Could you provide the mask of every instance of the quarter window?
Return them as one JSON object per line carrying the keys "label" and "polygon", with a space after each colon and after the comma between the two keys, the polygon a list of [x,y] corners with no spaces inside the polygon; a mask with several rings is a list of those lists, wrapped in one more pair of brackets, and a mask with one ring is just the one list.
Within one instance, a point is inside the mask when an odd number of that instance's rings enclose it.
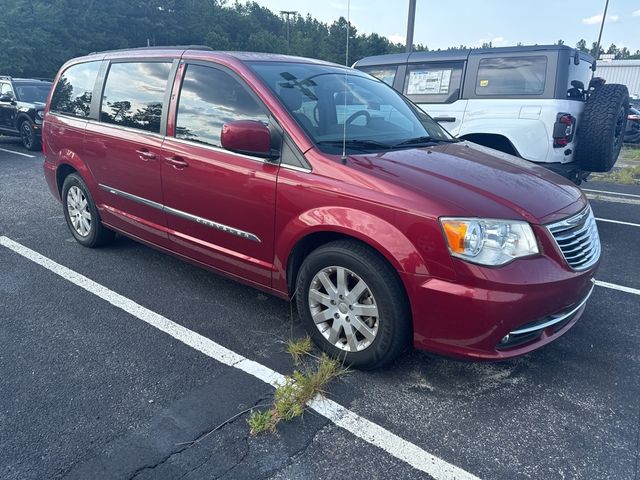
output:
{"label": "quarter window", "polygon": [[409,97],[412,101],[419,103],[450,103],[456,101],[460,96],[460,88],[462,76],[462,63],[434,63],[432,64],[419,64],[409,65],[406,76],[405,87],[405,95]]}
{"label": "quarter window", "polygon": [[539,95],[544,92],[547,66],[547,56],[529,56],[527,57],[505,57],[487,58],[480,60],[475,90],[477,95]]}
{"label": "quarter window", "polygon": [[71,66],[61,76],[55,88],[51,103],[50,111],[83,118],[89,117],[92,94],[97,75],[100,68],[100,62],[89,62]]}
{"label": "quarter window", "polygon": [[393,87],[393,85],[397,71],[397,66],[391,66],[387,67],[363,67],[358,69],[365,72],[382,81],[388,85]]}
{"label": "quarter window", "polygon": [[268,116],[265,110],[240,82],[227,73],[219,69],[192,64],[188,65],[183,82],[179,100],[176,123],[176,137],[183,139],[215,146],[221,146],[220,140],[222,127],[224,123],[237,120],[256,120],[268,123]]}
{"label": "quarter window", "polygon": [[171,66],[170,62],[132,62],[130,63],[114,63],[110,67],[103,94],[100,119],[104,122],[151,132],[159,133],[164,99]]}

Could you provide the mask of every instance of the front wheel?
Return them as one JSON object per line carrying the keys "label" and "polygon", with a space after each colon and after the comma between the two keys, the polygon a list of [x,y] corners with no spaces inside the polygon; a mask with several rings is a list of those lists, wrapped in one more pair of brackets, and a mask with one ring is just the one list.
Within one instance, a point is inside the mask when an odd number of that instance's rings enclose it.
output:
{"label": "front wheel", "polygon": [[346,364],[363,369],[375,369],[387,364],[397,357],[408,345],[411,337],[410,309],[398,276],[391,266],[376,252],[367,246],[355,241],[339,240],[325,245],[315,250],[305,259],[298,275],[296,301],[299,315],[306,330],[318,346],[329,355],[343,359]]}
{"label": "front wheel", "polygon": [[24,147],[31,151],[35,151],[41,149],[41,142],[32,126],[28,121],[24,121],[20,126],[20,136]]}

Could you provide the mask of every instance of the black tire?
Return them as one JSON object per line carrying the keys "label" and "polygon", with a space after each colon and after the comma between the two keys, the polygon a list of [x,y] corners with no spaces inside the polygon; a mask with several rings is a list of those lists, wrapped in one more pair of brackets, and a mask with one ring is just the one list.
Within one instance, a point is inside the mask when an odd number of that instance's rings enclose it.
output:
{"label": "black tire", "polygon": [[41,149],[41,140],[35,132],[29,121],[25,120],[20,125],[19,130],[21,139],[24,147],[31,151],[36,151]]}
{"label": "black tire", "polygon": [[[115,232],[103,226],[100,219],[95,203],[85,183],[78,174],[72,173],[65,178],[62,189],[62,199],[64,215],[70,231],[78,243],[86,247],[92,248],[102,246],[112,242],[115,237]],[[82,235],[73,224],[70,213],[69,204],[69,192],[74,186],[81,191],[86,201],[86,207],[91,216],[90,226],[86,235]]]}
{"label": "black tire", "polygon": [[[364,370],[376,369],[389,363],[402,353],[409,344],[412,334],[412,326],[408,301],[398,275],[385,259],[374,250],[360,242],[348,240],[338,240],[322,246],[310,253],[304,261],[299,271],[296,284],[296,300],[298,312],[304,327],[317,345],[330,356],[340,358],[346,364]],[[324,269],[331,267],[343,267],[363,280],[374,298],[378,313],[376,335],[363,350],[352,352],[337,347],[323,336],[313,319],[309,297],[310,290],[314,277]],[[355,317],[348,317],[353,313],[346,311],[345,319]]]}
{"label": "black tire", "polygon": [[629,107],[629,96],[627,86],[619,84],[604,84],[596,89],[587,100],[576,134],[576,160],[583,170],[593,172],[607,172],[611,170],[617,159],[623,144],[625,129]]}

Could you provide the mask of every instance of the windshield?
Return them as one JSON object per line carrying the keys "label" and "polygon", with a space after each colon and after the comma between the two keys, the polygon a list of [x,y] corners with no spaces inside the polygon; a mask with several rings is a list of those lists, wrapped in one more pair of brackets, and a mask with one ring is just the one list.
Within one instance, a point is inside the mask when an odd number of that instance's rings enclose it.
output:
{"label": "windshield", "polygon": [[46,82],[30,83],[14,82],[15,92],[18,100],[31,103],[37,102],[46,103],[51,87],[51,83]]}
{"label": "windshield", "polygon": [[279,98],[283,104],[320,149],[328,153],[341,153],[344,134],[347,153],[387,150],[455,141],[451,136],[429,117],[410,102],[384,83],[364,73],[351,69],[322,65],[299,63],[252,62],[250,66]]}

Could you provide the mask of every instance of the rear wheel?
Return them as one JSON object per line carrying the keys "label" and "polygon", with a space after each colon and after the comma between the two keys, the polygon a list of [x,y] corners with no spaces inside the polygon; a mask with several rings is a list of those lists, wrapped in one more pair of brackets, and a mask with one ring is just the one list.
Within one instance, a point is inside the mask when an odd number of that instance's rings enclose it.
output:
{"label": "rear wheel", "polygon": [[576,134],[576,160],[582,169],[591,172],[607,172],[611,170],[617,159],[623,144],[626,124],[629,107],[629,96],[627,86],[618,84],[605,84],[596,88],[587,101]]}
{"label": "rear wheel", "polygon": [[20,126],[20,136],[24,147],[31,151],[35,151],[41,149],[41,141],[34,130],[29,121],[24,120]]}
{"label": "rear wheel", "polygon": [[65,218],[68,226],[72,234],[77,241],[84,246],[92,248],[104,245],[110,243],[115,238],[115,233],[102,225],[100,219],[97,209],[86,185],[80,176],[74,173],[67,176],[64,181],[62,191],[62,198]]}
{"label": "rear wheel", "polygon": [[410,313],[405,294],[395,271],[378,253],[357,241],[339,240],[325,245],[312,252],[303,263],[297,278],[296,301],[299,314],[305,328],[317,345],[331,356],[343,358],[345,363],[361,369],[374,369],[389,363],[408,346],[411,335]]}

